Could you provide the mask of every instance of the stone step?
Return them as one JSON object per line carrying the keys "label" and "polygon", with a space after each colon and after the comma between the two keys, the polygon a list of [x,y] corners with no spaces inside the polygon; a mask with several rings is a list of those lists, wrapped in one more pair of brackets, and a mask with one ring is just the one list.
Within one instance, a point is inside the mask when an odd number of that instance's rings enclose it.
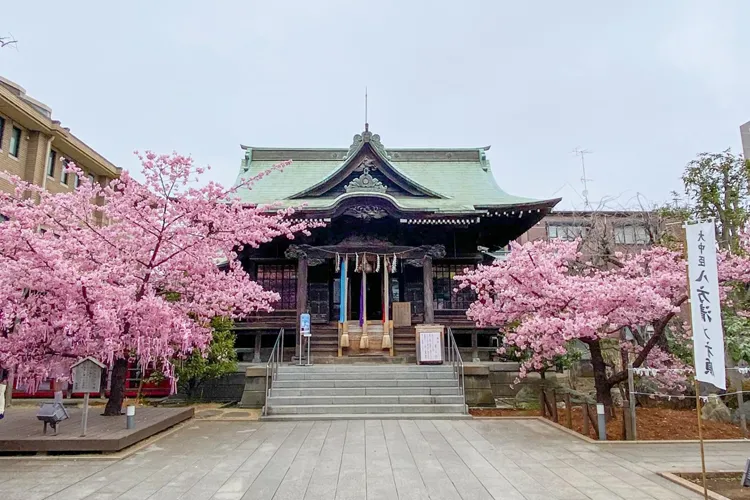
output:
{"label": "stone step", "polygon": [[466,414],[466,405],[462,404],[393,404],[331,405],[325,404],[323,405],[311,405],[267,406],[267,415],[294,415],[317,414],[367,414],[371,415],[384,414],[418,414],[429,413],[433,414],[448,413]]}
{"label": "stone step", "polygon": [[332,379],[283,379],[274,381],[273,388],[298,388],[302,389],[313,388],[333,388],[390,387],[454,387],[458,384],[454,378],[434,379],[370,379],[365,381],[354,379]]}
{"label": "stone step", "polygon": [[289,414],[261,416],[260,419],[264,421],[298,421],[321,420],[371,420],[375,419],[380,420],[458,420],[471,419],[472,415],[460,413],[421,413],[417,414],[399,413],[387,414],[389,413],[373,414],[327,414]]}
{"label": "stone step", "polygon": [[377,396],[438,395],[455,396],[459,395],[459,389],[456,385],[451,387],[348,387],[344,388],[340,387],[326,388],[315,387],[295,388],[282,388],[274,387],[272,393],[274,397],[311,396]]}
{"label": "stone step", "polygon": [[412,405],[423,404],[427,405],[440,404],[462,404],[464,400],[461,396],[455,395],[376,395],[350,396],[311,396],[307,395],[286,397],[274,395],[267,399],[267,403],[270,407],[287,406],[295,405],[300,406],[335,405]]}
{"label": "stone step", "polygon": [[305,366],[285,365],[279,366],[278,373],[333,373],[389,373],[396,372],[400,373],[407,372],[420,373],[443,372],[452,372],[453,368],[449,365],[417,365],[413,364],[409,365],[391,364],[387,365],[355,364],[344,364],[340,365],[319,365]]}
{"label": "stone step", "polygon": [[338,380],[345,379],[362,381],[362,385],[377,385],[368,381],[381,380],[429,380],[454,379],[453,372],[406,372],[381,372],[377,373],[341,372],[331,372],[327,373],[323,372],[299,373],[279,372],[276,380]]}

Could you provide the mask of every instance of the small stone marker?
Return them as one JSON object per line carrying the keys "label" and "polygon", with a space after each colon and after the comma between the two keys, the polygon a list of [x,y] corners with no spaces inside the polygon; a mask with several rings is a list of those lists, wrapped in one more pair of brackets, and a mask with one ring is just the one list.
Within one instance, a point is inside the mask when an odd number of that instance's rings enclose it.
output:
{"label": "small stone marker", "polygon": [[72,367],[73,389],[73,393],[84,393],[84,406],[82,418],[82,432],[81,437],[84,437],[86,433],[89,407],[89,396],[91,392],[99,393],[101,388],[101,378],[102,372],[107,366],[92,357],[86,357],[76,362]]}

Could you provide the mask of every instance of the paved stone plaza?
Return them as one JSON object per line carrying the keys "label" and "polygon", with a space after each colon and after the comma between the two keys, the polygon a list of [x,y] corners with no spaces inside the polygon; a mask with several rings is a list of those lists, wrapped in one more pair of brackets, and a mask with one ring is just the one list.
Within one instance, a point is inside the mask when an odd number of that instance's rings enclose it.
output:
{"label": "paved stone plaza", "polygon": [[[591,444],[536,420],[383,421],[229,422],[192,420],[177,431],[121,460],[23,459],[0,459],[0,492],[3,499],[171,499],[374,499],[463,499],[545,500],[550,499],[659,499],[700,498],[656,475],[655,471],[700,470],[699,452],[696,444],[614,445]],[[739,470],[750,453],[750,445],[743,443],[707,444],[707,465],[710,470]]]}

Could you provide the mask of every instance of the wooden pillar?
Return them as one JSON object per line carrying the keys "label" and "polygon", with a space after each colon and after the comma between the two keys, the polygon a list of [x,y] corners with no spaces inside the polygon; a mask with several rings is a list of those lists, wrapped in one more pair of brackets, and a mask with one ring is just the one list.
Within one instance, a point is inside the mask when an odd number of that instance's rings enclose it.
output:
{"label": "wooden pillar", "polygon": [[[254,341],[254,350],[253,363],[261,363],[261,344],[262,336],[260,333],[256,333]],[[283,350],[283,345],[282,348]]]}
{"label": "wooden pillar", "polygon": [[433,265],[431,256],[425,256],[423,266],[424,298],[423,296],[424,304],[424,324],[430,324],[434,323],[433,285]]}
{"label": "wooden pillar", "polygon": [[297,273],[297,288],[296,299],[297,315],[296,322],[297,326],[296,345],[300,345],[300,315],[307,311],[308,303],[307,297],[308,291],[308,262],[306,257],[300,256],[298,260]]}
{"label": "wooden pillar", "polygon": [[472,362],[479,362],[478,347],[478,335],[476,330],[472,330],[471,336],[472,358]]}

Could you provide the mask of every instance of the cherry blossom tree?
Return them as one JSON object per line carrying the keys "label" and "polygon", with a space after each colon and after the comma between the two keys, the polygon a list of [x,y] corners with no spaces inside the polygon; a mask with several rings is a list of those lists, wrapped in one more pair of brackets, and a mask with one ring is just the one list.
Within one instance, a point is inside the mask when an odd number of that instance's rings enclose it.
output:
{"label": "cherry blossom tree", "polygon": [[622,346],[634,353],[633,367],[640,367],[648,360],[651,367],[683,367],[679,360],[662,351],[656,346],[687,300],[685,264],[680,253],[657,247],[632,255],[616,255],[609,268],[598,269],[585,262],[576,242],[540,242],[513,244],[508,260],[496,262],[490,266],[482,266],[459,277],[461,288],[469,287],[477,293],[477,299],[466,313],[480,326],[498,326],[504,334],[504,351],[510,349],[524,355],[520,375],[549,366],[556,357],[566,354],[570,341],[579,340],[589,347],[594,374],[597,400],[607,405],[612,405],[611,388],[628,378],[626,369],[608,375],[601,343],[606,339],[619,339],[621,330],[627,326],[636,333],[648,324],[654,329],[651,337],[634,344],[626,343]]}
{"label": "cherry blossom tree", "polygon": [[[92,184],[75,165],[69,164],[68,170],[78,175],[81,183],[73,192],[53,195],[16,177],[7,177],[16,187],[14,194],[0,194],[0,213],[8,219],[0,227],[0,366],[15,369],[18,379],[33,386],[45,378],[69,378],[69,367],[78,357],[91,355],[112,366],[110,398],[104,414],[120,415],[129,360],[137,360],[141,367],[157,368],[174,380],[173,358],[186,356],[194,349],[205,349],[211,337],[210,319],[216,316],[239,317],[260,310],[270,310],[278,294],[265,290],[251,279],[235,257],[244,245],[256,246],[277,237],[293,238],[296,232],[308,232],[304,224],[289,222],[290,211],[242,204],[235,195],[237,187],[227,190],[212,181],[199,189],[192,184],[205,169],[195,167],[191,158],[177,154],[159,155],[149,152],[139,157],[145,182],[138,182],[126,172],[106,185]],[[225,259],[228,264],[219,270],[216,260]]]}

